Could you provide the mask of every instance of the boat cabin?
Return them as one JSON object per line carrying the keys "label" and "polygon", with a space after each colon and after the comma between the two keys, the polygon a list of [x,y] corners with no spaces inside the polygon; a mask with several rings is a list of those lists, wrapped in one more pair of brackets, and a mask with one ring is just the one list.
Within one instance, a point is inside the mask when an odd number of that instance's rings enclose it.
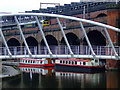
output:
{"label": "boat cabin", "polygon": [[79,65],[92,66],[100,65],[99,62],[99,60],[97,59],[89,60],[91,59],[56,59],[55,62],[55,64],[59,64],[70,65]]}

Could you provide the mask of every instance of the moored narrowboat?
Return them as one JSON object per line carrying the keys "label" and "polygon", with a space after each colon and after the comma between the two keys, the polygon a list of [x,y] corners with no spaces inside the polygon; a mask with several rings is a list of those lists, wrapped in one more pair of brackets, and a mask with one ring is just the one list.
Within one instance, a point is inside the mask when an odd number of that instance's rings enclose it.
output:
{"label": "moored narrowboat", "polygon": [[56,59],[55,62],[55,71],[60,71],[75,72],[85,72],[86,73],[91,72],[89,73],[103,72],[105,71],[105,64],[100,62],[98,58],[98,60],[96,59],[92,59],[94,60],[90,59],[92,60],[88,59],[84,60],[86,59]]}
{"label": "moored narrowboat", "polygon": [[20,59],[19,66],[30,67],[49,67],[54,66],[54,64],[52,60],[51,61],[50,63],[47,59],[43,58],[44,59]]}

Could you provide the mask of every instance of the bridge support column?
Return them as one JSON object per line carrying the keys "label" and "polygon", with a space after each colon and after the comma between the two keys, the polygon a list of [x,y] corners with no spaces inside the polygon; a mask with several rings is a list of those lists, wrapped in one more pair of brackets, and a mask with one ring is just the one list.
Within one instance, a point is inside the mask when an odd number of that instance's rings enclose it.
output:
{"label": "bridge support column", "polygon": [[107,59],[106,62],[108,70],[115,70],[120,68],[120,61],[118,60],[113,60]]}

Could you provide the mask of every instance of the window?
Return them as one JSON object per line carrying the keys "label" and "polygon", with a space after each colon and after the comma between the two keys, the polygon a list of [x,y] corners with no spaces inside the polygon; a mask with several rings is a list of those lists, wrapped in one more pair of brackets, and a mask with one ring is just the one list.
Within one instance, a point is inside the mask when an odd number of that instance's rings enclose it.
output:
{"label": "window", "polygon": [[84,65],[87,63],[83,62],[83,66]]}
{"label": "window", "polygon": [[66,61],[63,61],[63,65],[65,62]]}
{"label": "window", "polygon": [[81,61],[80,64],[81,66]]}
{"label": "window", "polygon": [[76,66],[77,65],[77,61],[75,61]]}
{"label": "window", "polygon": [[32,62],[35,63],[35,61]]}
{"label": "window", "polygon": [[62,61],[59,62],[62,63]]}
{"label": "window", "polygon": [[30,61],[27,62],[30,63]]}
{"label": "window", "polygon": [[71,64],[70,61],[69,62],[68,60],[69,64]]}
{"label": "window", "polygon": [[72,64],[74,64],[74,61],[72,61]]}
{"label": "window", "polygon": [[97,61],[99,60],[95,60],[95,63],[99,62]]}

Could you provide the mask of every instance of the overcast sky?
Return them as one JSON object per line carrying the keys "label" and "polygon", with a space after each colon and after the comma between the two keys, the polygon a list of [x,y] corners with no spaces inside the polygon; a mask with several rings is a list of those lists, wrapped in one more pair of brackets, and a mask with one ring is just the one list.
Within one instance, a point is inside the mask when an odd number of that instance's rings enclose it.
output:
{"label": "overcast sky", "polygon": [[[11,13],[23,12],[33,10],[38,10],[40,7],[40,2],[45,3],[60,3],[60,5],[69,4],[72,2],[80,2],[80,0],[0,0],[0,12],[13,12]],[[42,5],[42,7],[45,7],[45,5]]]}

